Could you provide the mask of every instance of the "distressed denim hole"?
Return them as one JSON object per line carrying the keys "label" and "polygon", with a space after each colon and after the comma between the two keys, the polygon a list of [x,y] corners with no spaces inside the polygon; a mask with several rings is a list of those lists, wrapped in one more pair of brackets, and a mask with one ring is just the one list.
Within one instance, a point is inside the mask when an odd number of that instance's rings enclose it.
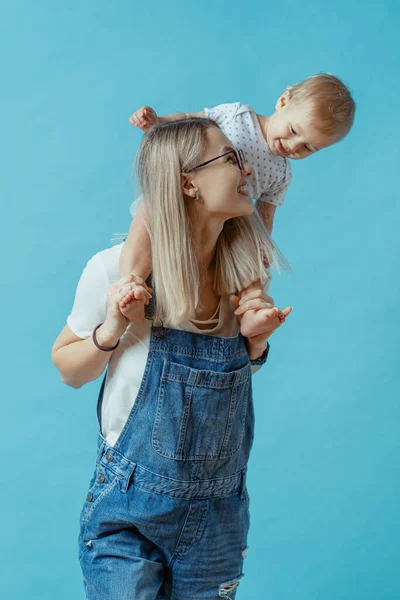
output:
{"label": "distressed denim hole", "polygon": [[224,598],[228,600],[233,600],[233,596],[232,596],[236,591],[240,581],[242,579],[243,575],[241,575],[241,576],[225,583],[221,584],[219,587],[219,597]]}

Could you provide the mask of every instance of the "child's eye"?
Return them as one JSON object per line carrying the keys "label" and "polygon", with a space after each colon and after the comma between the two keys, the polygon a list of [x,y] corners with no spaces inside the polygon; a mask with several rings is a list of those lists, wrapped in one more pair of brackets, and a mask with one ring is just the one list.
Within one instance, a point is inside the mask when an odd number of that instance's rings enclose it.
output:
{"label": "child's eye", "polygon": [[307,146],[305,146],[305,149],[310,153],[314,152],[312,150],[312,149]]}
{"label": "child's eye", "polygon": [[292,134],[296,135],[296,132],[290,124],[290,129]]}

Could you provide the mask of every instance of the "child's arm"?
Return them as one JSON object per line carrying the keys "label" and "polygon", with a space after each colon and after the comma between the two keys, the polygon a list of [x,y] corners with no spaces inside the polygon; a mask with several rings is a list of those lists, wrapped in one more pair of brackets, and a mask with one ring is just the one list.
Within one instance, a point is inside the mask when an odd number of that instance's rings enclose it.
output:
{"label": "child's arm", "polygon": [[120,259],[120,276],[124,277],[130,274],[139,275],[145,282],[152,270],[151,245],[149,234],[146,227],[145,222],[147,215],[146,204],[142,201],[139,206],[138,210],[131,224],[128,236],[123,246]]}
{"label": "child's arm", "polygon": [[264,224],[270,235],[271,235],[273,227],[273,222],[276,209],[276,205],[271,204],[260,200],[256,201],[256,207],[261,217]]}
{"label": "child's arm", "polygon": [[157,124],[161,124],[193,116],[202,117],[204,118],[204,112],[194,113],[176,113],[165,116],[158,116],[152,107],[144,106],[135,112],[129,119],[130,123],[145,132],[150,127]]}

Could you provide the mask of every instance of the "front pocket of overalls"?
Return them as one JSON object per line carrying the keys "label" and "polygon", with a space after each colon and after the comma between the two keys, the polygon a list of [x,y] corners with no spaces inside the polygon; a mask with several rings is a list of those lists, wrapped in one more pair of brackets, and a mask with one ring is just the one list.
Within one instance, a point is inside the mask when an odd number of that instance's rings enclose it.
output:
{"label": "front pocket of overalls", "polygon": [[197,370],[168,360],[164,360],[152,437],[153,449],[161,455],[176,460],[215,460],[229,457],[238,452],[244,435],[247,408],[251,392],[251,368],[249,363],[240,369],[226,373],[207,370]]}

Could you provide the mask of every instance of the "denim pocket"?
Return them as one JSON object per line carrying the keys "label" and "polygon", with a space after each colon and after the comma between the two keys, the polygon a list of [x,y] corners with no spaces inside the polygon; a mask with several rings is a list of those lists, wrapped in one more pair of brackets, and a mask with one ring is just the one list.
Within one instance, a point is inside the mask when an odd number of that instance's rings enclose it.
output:
{"label": "denim pocket", "polygon": [[168,360],[164,360],[158,398],[157,408],[152,437],[153,449],[162,456],[177,460],[213,460],[226,458],[236,454],[241,445],[244,433],[247,407],[251,394],[251,369],[249,363],[240,369],[226,373],[207,370],[197,370]]}

